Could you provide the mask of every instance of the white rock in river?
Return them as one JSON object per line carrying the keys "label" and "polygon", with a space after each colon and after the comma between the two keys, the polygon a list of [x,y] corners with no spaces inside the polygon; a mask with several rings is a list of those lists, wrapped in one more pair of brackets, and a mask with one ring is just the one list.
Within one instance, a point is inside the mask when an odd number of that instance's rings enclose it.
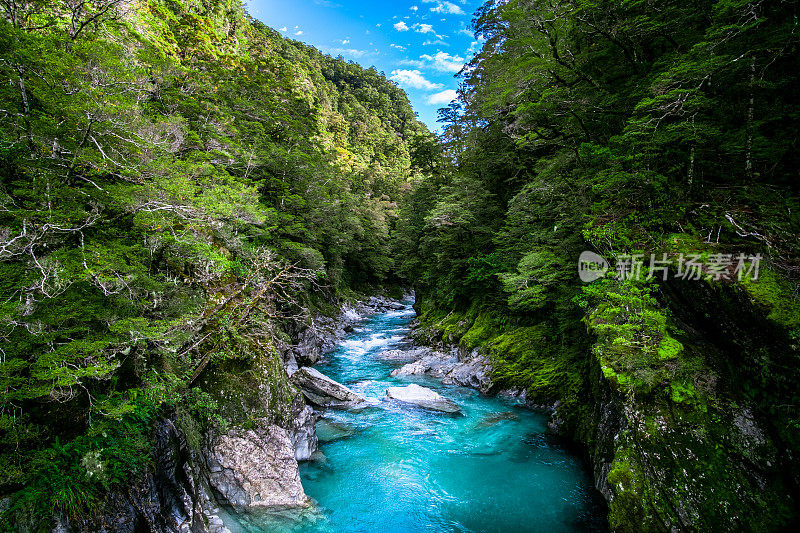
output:
{"label": "white rock in river", "polygon": [[391,387],[387,389],[385,399],[392,399],[416,405],[425,408],[450,413],[455,413],[460,412],[460,408],[456,404],[432,390],[415,384],[404,387]]}
{"label": "white rock in river", "polygon": [[303,367],[290,376],[290,381],[299,388],[305,397],[314,404],[324,407],[338,407],[349,408],[364,404],[365,398],[313,368]]}
{"label": "white rock in river", "polygon": [[285,429],[272,425],[266,427],[258,425],[253,429],[247,430],[235,429],[218,437],[215,441],[208,460],[210,472],[209,482],[237,511],[259,508],[286,508],[309,507],[309,501],[304,492],[301,482],[294,447]]}

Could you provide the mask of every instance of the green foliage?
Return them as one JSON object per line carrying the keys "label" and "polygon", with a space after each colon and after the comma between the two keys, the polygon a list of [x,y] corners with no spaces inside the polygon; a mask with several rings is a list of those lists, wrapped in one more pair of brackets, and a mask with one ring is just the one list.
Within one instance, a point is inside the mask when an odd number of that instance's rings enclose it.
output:
{"label": "green foliage", "polygon": [[[795,21],[800,14],[795,4],[711,0],[693,4],[601,1],[543,2],[514,0],[485,3],[474,16],[474,27],[486,41],[463,73],[458,102],[441,111],[441,152],[454,166],[437,166],[426,144],[417,149],[419,174],[401,208],[396,233],[400,273],[414,282],[425,325],[439,327],[446,339],[490,351],[498,383],[528,387],[532,397],[562,400],[559,415],[571,433],[592,448],[597,437],[596,402],[619,404],[629,425],[650,424],[665,430],[621,436],[613,445],[611,527],[623,531],[686,529],[779,529],[798,517],[785,493],[744,478],[752,466],[731,446],[733,420],[712,418],[746,405],[792,455],[797,451],[798,329],[797,266],[800,253],[796,139],[800,136],[800,98],[796,90],[800,68]],[[618,254],[666,255],[671,281],[608,278],[580,287],[574,266],[583,250],[594,250],[609,259]],[[732,273],[716,278],[708,274],[716,256],[762,254],[760,279]],[[680,255],[693,256],[704,270],[700,281],[674,279]],[[660,422],[628,419],[639,408],[668,413]],[[769,470],[777,461],[760,460],[755,467],[779,487]],[[791,460],[783,460],[780,467],[798,477]],[[692,451],[668,465],[676,449]]]}
{"label": "green foliage", "polygon": [[24,487],[13,496],[10,511],[2,518],[11,520],[15,516],[38,520],[51,516],[63,516],[71,518],[85,517],[97,510],[107,492],[125,485],[128,481],[148,468],[150,457],[149,430],[157,411],[156,405],[145,401],[135,401],[124,415],[118,413],[93,426],[87,433],[64,444],[60,443],[58,438],[48,447],[35,450],[29,464],[29,469],[22,480]]}
{"label": "green foliage", "polygon": [[552,292],[555,287],[567,281],[563,265],[560,258],[550,251],[528,253],[520,259],[516,273],[503,273],[499,274],[504,290],[510,294],[508,304],[511,309],[518,312],[535,312],[547,306],[552,300]]}
{"label": "green foliage", "polygon": [[676,358],[682,349],[682,344],[667,334],[667,317],[660,308],[651,287],[637,283],[630,278],[620,282],[602,280],[584,288],[584,294],[594,301],[587,315],[587,324],[597,337],[593,350],[606,377],[614,381],[625,390],[631,392],[648,392],[662,380],[666,378],[661,361]]}
{"label": "green foliage", "polygon": [[[246,403],[258,403],[257,392],[268,388],[271,405],[250,406],[277,420],[294,399],[272,341],[288,321],[303,320],[312,290],[320,307],[355,289],[395,280],[390,234],[396,223],[397,203],[412,173],[412,139],[431,138],[423,125],[417,121],[405,93],[379,72],[327,56],[252,20],[237,0],[149,0],[131,3],[107,0],[96,2],[13,2],[0,5],[0,101],[0,363],[0,494],[16,493],[13,513],[28,516],[32,527],[47,527],[54,514],[85,515],[96,512],[107,494],[147,467],[146,440],[155,418],[171,411],[193,447],[199,445],[204,430],[239,422]],[[213,374],[239,388],[230,398],[204,375]]]}

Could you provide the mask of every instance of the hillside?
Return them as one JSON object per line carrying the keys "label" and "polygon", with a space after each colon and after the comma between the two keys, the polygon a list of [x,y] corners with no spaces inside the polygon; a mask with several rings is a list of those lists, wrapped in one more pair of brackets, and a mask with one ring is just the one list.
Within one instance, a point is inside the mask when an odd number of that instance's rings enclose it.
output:
{"label": "hillside", "polygon": [[[196,449],[208,427],[222,428],[260,416],[273,420],[285,419],[297,392],[285,382],[281,359],[285,344],[316,312],[333,310],[340,298],[394,282],[388,237],[396,216],[396,201],[411,174],[409,149],[414,138],[428,132],[416,119],[405,94],[378,72],[325,56],[312,47],[287,39],[249,17],[237,1],[161,0],[101,2],[3,2],[0,30],[0,180],[0,291],[2,304],[0,378],[0,495],[11,497],[5,522],[38,531],[56,517],[80,521],[99,514],[108,494],[122,489],[152,469],[151,430],[168,415]],[[239,401],[220,392],[220,385],[241,384]],[[266,387],[270,403],[259,405],[258,390]]]}
{"label": "hillside", "polygon": [[[529,403],[554,408],[550,426],[583,446],[610,507],[609,523],[614,531],[776,531],[798,522],[800,421],[800,380],[798,271],[798,173],[799,105],[797,5],[785,2],[614,2],[487,1],[474,22],[486,44],[463,73],[459,100],[443,111],[445,157],[428,159],[429,176],[418,181],[403,208],[399,242],[405,253],[399,270],[414,282],[425,331],[418,336],[479,350],[491,357],[498,386],[525,389]],[[582,283],[576,271],[584,250],[603,256],[609,271],[593,283]]]}

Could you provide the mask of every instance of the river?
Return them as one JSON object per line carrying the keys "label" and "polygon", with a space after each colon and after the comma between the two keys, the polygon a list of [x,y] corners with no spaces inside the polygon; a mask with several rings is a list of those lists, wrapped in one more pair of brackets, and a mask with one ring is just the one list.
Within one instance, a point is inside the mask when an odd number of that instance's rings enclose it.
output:
{"label": "river", "polygon": [[[604,510],[581,461],[545,436],[547,417],[512,401],[481,396],[475,390],[441,385],[441,381],[426,377],[394,378],[388,374],[403,363],[384,361],[376,356],[383,350],[407,347],[406,335],[415,312],[408,301],[405,309],[372,316],[359,324],[318,369],[366,397],[372,405],[357,412],[328,410],[317,425],[321,451],[318,460],[301,464],[302,483],[308,496],[316,502],[315,510],[302,516],[279,517],[259,526],[256,531],[354,532],[554,532],[606,531]],[[454,416],[383,400],[387,387],[416,383],[435,390],[460,405],[462,415]]]}

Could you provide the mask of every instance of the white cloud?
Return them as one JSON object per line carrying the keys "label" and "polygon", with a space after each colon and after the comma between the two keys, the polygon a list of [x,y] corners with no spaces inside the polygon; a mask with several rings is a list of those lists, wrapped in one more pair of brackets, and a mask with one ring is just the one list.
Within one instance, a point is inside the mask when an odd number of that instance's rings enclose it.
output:
{"label": "white cloud", "polygon": [[297,36],[303,35],[304,32],[302,30],[298,30],[298,31],[293,34]]}
{"label": "white cloud", "polygon": [[395,48],[401,51],[405,51],[406,49],[406,47],[396,44],[392,43],[391,42],[390,47]]}
{"label": "white cloud", "polygon": [[433,30],[433,26],[429,24],[415,24],[413,27],[417,33],[423,33],[421,34],[430,33],[434,33],[435,35],[435,31]]}
{"label": "white cloud", "polygon": [[425,78],[419,70],[405,70],[401,69],[392,71],[390,79],[396,82],[403,87],[428,90],[434,90],[443,88],[443,85],[431,82]]}
{"label": "white cloud", "polygon": [[279,31],[283,32],[287,32],[288,30],[289,29],[285,26],[281,28],[280,29]]}
{"label": "white cloud", "polygon": [[401,65],[408,66],[412,66],[418,69],[421,69],[426,67],[427,66],[425,62],[421,60],[417,60],[406,59],[399,61],[400,66]]}
{"label": "white cloud", "polygon": [[401,21],[393,25],[395,29],[395,30],[403,32],[409,30],[409,28],[405,22]]}
{"label": "white cloud", "polygon": [[430,46],[434,45],[449,46],[449,44],[444,41],[440,39],[436,39],[438,40],[430,40],[423,43],[423,46]]}
{"label": "white cloud", "polygon": [[418,6],[414,5],[415,6],[411,6],[410,9],[411,10],[415,12],[417,12],[419,8]]}
{"label": "white cloud", "polygon": [[430,105],[444,105],[448,104],[452,101],[457,98],[457,91],[450,89],[432,95],[427,98],[427,103]]}
{"label": "white cloud", "polygon": [[332,48],[327,50],[327,53],[335,57],[336,56],[341,55],[345,57],[360,58],[366,56],[374,54],[366,50],[361,50],[349,48]]}
{"label": "white cloud", "polygon": [[448,1],[442,1],[438,2],[437,6],[431,9],[432,12],[446,14],[464,15],[465,13],[461,7]]}
{"label": "white cloud", "polygon": [[339,42],[343,45],[346,45],[350,43],[350,40],[348,39],[344,39]]}
{"label": "white cloud", "polygon": [[422,55],[421,59],[431,64],[437,71],[455,73],[460,71],[466,59],[457,55],[451,55],[445,52],[438,51],[433,56],[429,55]]}

